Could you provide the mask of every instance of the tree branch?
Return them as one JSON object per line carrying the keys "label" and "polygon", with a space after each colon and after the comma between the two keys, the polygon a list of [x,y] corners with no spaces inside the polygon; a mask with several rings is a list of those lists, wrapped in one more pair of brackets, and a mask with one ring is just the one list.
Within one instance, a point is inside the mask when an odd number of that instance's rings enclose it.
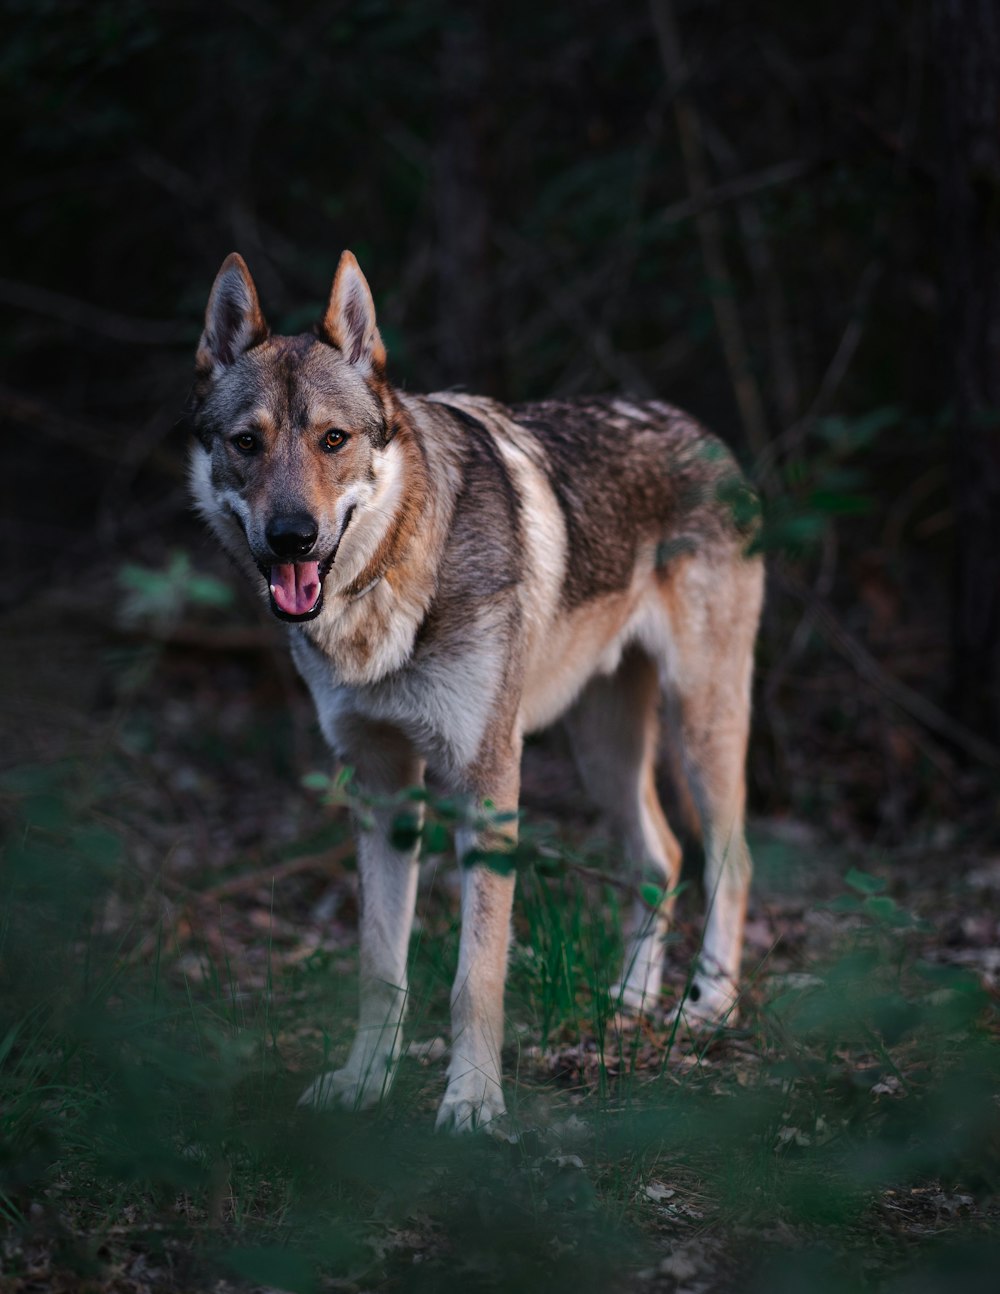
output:
{"label": "tree branch", "polygon": [[112,340],[132,344],[161,346],[183,342],[195,346],[197,326],[192,322],[174,322],[135,318],[34,285],[0,278],[0,302],[58,320],[83,331],[95,332]]}
{"label": "tree branch", "polygon": [[[722,226],[717,211],[702,208],[696,224],[707,276],[711,286],[711,301],[722,348],[749,446],[754,454],[762,453],[769,439],[763,405],[753,372],[724,249]],[[685,71],[671,0],[650,0],[651,16],[659,43],[662,62],[673,92],[675,112],[689,191],[694,204],[704,204],[710,192],[700,120],[694,106],[682,90]]]}

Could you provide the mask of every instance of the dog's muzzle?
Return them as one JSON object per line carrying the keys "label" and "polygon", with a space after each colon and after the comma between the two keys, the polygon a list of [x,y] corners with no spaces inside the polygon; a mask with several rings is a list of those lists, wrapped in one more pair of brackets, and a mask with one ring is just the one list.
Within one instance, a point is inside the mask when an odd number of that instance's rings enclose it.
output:
{"label": "dog's muzzle", "polygon": [[312,517],[304,513],[289,514],[271,519],[264,534],[273,555],[281,560],[272,563],[258,562],[258,566],[268,583],[271,610],[280,620],[295,623],[311,620],[321,612],[323,603],[323,581],[331,568],[343,537],[354,511],[352,506],[347,512],[339,535],[329,555],[322,561],[310,557],[318,539],[318,525]]}
{"label": "dog's muzzle", "polygon": [[318,524],[312,516],[303,512],[274,516],[266,526],[265,535],[270,550],[280,561],[269,566],[267,576],[273,611],[287,619],[298,620],[313,616],[318,612],[322,589],[319,561],[307,560],[315,547],[319,531]]}

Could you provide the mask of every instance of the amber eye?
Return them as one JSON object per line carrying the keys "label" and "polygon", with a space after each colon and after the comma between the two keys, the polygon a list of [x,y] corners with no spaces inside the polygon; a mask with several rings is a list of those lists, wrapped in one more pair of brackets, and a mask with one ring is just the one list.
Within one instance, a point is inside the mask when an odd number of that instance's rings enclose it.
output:
{"label": "amber eye", "polygon": [[249,432],[245,432],[237,435],[232,438],[232,443],[239,452],[243,454],[248,455],[256,453],[260,447],[260,443],[257,436]]}
{"label": "amber eye", "polygon": [[329,451],[333,451],[338,449],[345,443],[348,438],[347,433],[338,429],[330,429],[324,433],[321,444],[324,450]]}

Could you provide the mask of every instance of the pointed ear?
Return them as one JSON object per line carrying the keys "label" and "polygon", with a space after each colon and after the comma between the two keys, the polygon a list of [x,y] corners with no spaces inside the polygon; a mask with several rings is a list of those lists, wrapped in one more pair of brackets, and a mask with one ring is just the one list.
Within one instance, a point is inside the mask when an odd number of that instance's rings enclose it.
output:
{"label": "pointed ear", "polygon": [[201,372],[215,372],[232,364],[244,353],[267,338],[269,330],[261,310],[256,289],[245,261],[238,253],[231,253],[224,262],[214,282],[206,311],[204,330],[198,347],[196,365]]}
{"label": "pointed ear", "polygon": [[328,305],[320,325],[320,334],[325,341],[338,348],[349,362],[365,371],[385,369],[386,352],[376,325],[374,304],[368,284],[353,254],[345,250],[342,254],[334,279]]}

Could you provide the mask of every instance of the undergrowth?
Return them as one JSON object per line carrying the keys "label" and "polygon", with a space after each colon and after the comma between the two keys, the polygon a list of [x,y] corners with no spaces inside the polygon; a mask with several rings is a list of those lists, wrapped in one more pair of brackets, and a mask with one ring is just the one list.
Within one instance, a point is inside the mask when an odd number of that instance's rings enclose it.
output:
{"label": "undergrowth", "polygon": [[[101,1289],[113,1269],[124,1282],[128,1254],[141,1253],[147,1287],[187,1289],[228,1282],[278,1288],[588,1290],[689,1287],[780,1290],[939,1289],[961,1271],[967,1289],[985,1288],[999,1254],[990,1224],[1000,1165],[999,1054],[996,1006],[971,975],[918,958],[919,925],[869,872],[847,870],[833,910],[843,932],[827,958],[779,978],[752,967],[738,1027],[695,1039],[661,1020],[629,1027],[616,1018],[607,989],[621,953],[622,891],[595,878],[612,860],[572,851],[549,833],[527,828],[515,860],[520,876],[504,1064],[512,1119],[502,1135],[451,1140],[432,1135],[458,932],[446,863],[422,900],[413,946],[408,1036],[419,1044],[403,1056],[391,1094],[373,1114],[301,1111],[295,1104],[308,1079],[345,1052],[355,1008],[351,958],[268,959],[265,976],[246,976],[239,949],[181,955],[176,929],[107,921],[109,901],[130,898],[129,855],[108,808],[119,790],[113,768],[68,764],[12,770],[2,782],[6,819],[0,959],[0,1206],[6,1227],[4,1274],[12,1289],[30,1288],[32,1252],[45,1245],[54,1268]],[[432,805],[424,830],[429,853],[443,853],[453,806]],[[898,1221],[923,1200],[944,1201],[908,1227]]]}

